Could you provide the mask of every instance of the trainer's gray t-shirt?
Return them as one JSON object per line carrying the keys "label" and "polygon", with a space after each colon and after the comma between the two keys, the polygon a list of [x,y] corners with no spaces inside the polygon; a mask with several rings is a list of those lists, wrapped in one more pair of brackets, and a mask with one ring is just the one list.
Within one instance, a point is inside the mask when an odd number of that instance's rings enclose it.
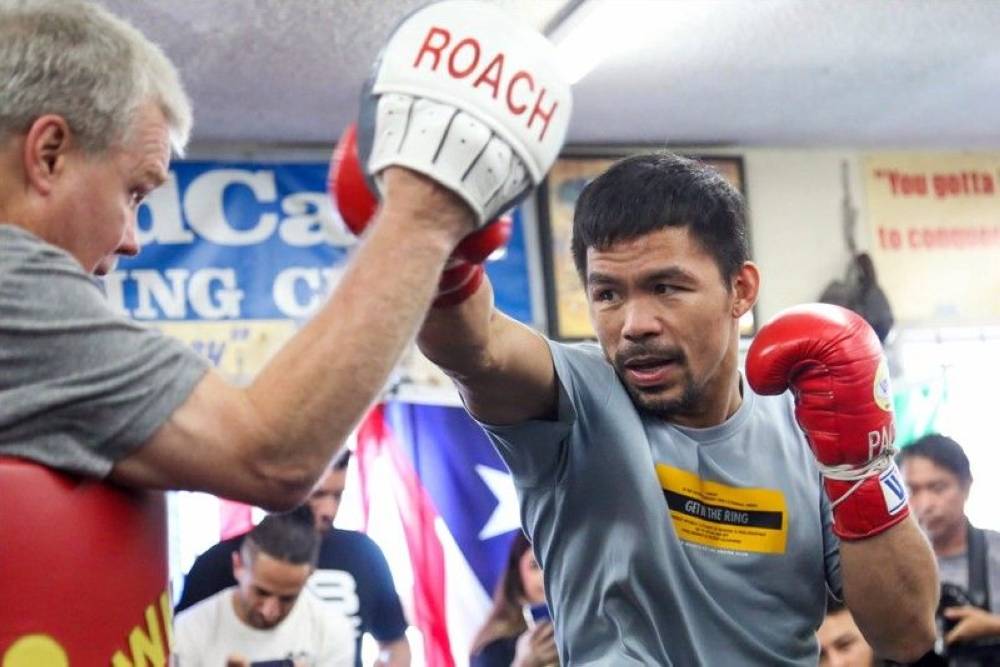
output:
{"label": "trainer's gray t-shirt", "polygon": [[30,459],[58,469],[100,477],[108,475],[114,463],[148,440],[191,392],[206,371],[208,363],[184,344],[126,319],[111,309],[98,286],[71,255],[18,227],[0,223],[0,454]]}
{"label": "trainer's gray t-shirt", "polygon": [[824,616],[827,587],[840,595],[839,543],[832,531],[830,512],[813,457],[794,420],[790,396],[758,397],[744,384],[742,405],[726,423],[707,429],[681,428],[639,413],[599,348],[594,344],[570,345],[550,343],[560,387],[558,420],[485,427],[513,475],[520,499],[522,519],[544,572],[546,594],[552,609],[563,665],[623,665],[740,666],[816,665],[818,653],[815,631]]}
{"label": "trainer's gray t-shirt", "polygon": [[[987,556],[987,578],[991,612],[996,613],[1000,612],[1000,533],[992,530],[984,530]],[[958,585],[968,592],[969,586],[968,554],[964,552],[954,556],[937,558],[940,581]]]}

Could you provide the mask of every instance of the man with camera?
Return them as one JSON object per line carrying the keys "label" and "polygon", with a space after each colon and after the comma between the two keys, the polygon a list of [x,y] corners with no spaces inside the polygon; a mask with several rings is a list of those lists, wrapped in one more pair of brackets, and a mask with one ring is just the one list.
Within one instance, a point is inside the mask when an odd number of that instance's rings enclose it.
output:
{"label": "man with camera", "polygon": [[1000,665],[1000,533],[973,527],[964,512],[972,481],[969,460],[958,443],[948,437],[935,433],[926,435],[902,449],[897,460],[910,494],[910,505],[933,547],[942,584],[941,600],[938,612],[939,636],[935,652],[940,659],[936,663],[928,662],[930,655],[919,664],[978,665]]}

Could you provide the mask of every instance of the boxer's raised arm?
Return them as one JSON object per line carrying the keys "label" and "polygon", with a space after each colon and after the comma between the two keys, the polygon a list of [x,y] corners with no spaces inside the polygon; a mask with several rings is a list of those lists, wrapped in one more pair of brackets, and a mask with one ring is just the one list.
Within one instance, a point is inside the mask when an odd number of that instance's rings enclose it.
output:
{"label": "boxer's raised arm", "polygon": [[484,280],[478,290],[462,303],[448,307],[438,307],[431,310],[418,337],[418,343],[423,353],[453,379],[469,412],[480,421],[496,425],[519,423],[526,420],[551,416],[555,412],[557,397],[557,380],[549,347],[542,335],[501,313],[493,305],[493,290],[488,280]]}

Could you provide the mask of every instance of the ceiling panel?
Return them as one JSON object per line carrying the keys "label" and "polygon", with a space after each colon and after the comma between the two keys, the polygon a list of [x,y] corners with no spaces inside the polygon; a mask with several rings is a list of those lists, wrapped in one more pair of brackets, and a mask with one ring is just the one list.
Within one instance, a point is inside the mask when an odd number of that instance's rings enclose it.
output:
{"label": "ceiling panel", "polygon": [[[587,42],[601,62],[574,87],[575,107],[569,139],[576,143],[646,143],[811,146],[998,148],[1000,109],[1000,2],[977,0],[593,0],[570,3],[579,9],[551,36],[560,42],[596,23],[597,29]],[[195,144],[330,145],[356,113],[359,90],[380,47],[398,21],[423,2],[411,0],[99,0],[159,42],[179,66],[196,108]],[[567,3],[562,0],[504,0],[500,3],[539,27],[547,24]]]}

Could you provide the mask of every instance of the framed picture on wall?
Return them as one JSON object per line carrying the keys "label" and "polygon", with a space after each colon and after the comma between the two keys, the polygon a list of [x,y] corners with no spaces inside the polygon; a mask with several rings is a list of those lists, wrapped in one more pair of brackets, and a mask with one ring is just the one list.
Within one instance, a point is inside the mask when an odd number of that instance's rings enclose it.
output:
{"label": "framed picture on wall", "polygon": [[[569,150],[556,161],[538,195],[542,258],[545,277],[546,303],[549,335],[556,340],[582,340],[595,338],[589,318],[586,294],[573,262],[571,248],[572,222],[576,199],[586,184],[620,158],[645,150],[641,148],[577,147]],[[713,167],[745,195],[743,160],[738,156],[716,155],[685,154]],[[755,331],[754,309],[741,318],[740,331],[742,336],[752,336]]]}

